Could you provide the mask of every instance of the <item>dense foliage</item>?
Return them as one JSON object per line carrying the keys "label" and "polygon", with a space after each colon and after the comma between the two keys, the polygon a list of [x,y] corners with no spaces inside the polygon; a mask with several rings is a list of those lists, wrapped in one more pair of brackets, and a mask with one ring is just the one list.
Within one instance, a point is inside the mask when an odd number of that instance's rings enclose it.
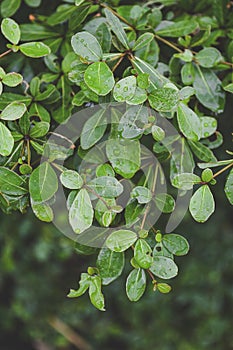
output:
{"label": "dense foliage", "polygon": [[[104,310],[104,298],[101,285],[108,285],[120,276],[125,264],[125,251],[132,250],[130,261],[132,268],[126,280],[126,294],[131,301],[138,301],[145,292],[148,276],[152,281],[152,289],[167,294],[172,287],[163,281],[175,277],[179,271],[173,257],[188,254],[189,244],[184,237],[170,230],[182,209],[182,204],[187,203],[192,217],[198,222],[205,222],[215,210],[215,202],[212,190],[218,176],[233,165],[232,152],[219,161],[213,152],[224,142],[221,132],[217,130],[219,114],[224,111],[226,94],[233,92],[232,73],[233,44],[232,7],[228,1],[157,1],[144,2],[143,6],[122,4],[118,1],[64,1],[56,8],[47,9],[37,1],[25,1],[29,6],[38,7],[35,14],[29,16],[22,24],[14,16],[20,9],[21,1],[1,2],[1,15],[2,49],[9,49],[1,54],[0,81],[0,129],[1,133],[0,154],[0,207],[6,214],[19,209],[23,214],[30,205],[37,219],[47,222],[55,221],[57,213],[54,209],[59,190],[63,185],[67,201],[67,219],[77,241],[76,250],[83,254],[98,254],[96,264],[81,275],[79,290],[70,290],[69,297],[78,297],[88,290],[91,301],[98,309]],[[80,117],[82,110],[87,117],[81,129],[73,129],[73,137],[58,132],[65,125],[70,129],[71,115],[77,112],[76,119]],[[233,169],[226,178],[225,193],[230,203],[233,204]],[[165,226],[157,227],[157,217],[161,214],[171,214],[173,224]],[[164,186],[165,179],[169,179],[168,194]],[[93,231],[93,225],[99,229]],[[151,158],[153,153],[156,161]]]}

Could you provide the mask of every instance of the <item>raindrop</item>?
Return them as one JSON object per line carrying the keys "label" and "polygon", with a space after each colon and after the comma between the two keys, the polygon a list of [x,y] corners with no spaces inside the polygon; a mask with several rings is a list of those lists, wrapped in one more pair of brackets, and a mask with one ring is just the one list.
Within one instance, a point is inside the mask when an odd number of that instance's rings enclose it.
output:
{"label": "raindrop", "polygon": [[125,92],[129,91],[128,90],[128,87],[126,85],[123,90]]}

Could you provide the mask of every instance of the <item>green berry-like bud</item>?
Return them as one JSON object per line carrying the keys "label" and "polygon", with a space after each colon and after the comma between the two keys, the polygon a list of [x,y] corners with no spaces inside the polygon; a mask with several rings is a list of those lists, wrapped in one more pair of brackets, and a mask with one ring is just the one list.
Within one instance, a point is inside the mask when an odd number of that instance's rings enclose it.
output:
{"label": "green berry-like bud", "polygon": [[205,169],[202,173],[201,177],[203,182],[210,182],[213,178],[213,173],[211,169],[207,168],[208,169]]}
{"label": "green berry-like bud", "polygon": [[161,232],[158,232],[155,237],[156,242],[160,243],[162,240],[162,236]]}

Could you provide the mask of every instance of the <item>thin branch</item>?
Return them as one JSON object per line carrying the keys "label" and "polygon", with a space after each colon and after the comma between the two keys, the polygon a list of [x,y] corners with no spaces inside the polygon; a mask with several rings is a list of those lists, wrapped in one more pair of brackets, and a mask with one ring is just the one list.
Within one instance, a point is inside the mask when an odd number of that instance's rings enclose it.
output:
{"label": "thin branch", "polygon": [[224,172],[228,169],[233,166],[233,162],[231,163],[216,173],[214,174],[213,178],[215,178]]}
{"label": "thin branch", "polygon": [[12,52],[12,50],[10,49],[5,52],[1,54],[0,55],[0,59],[5,56]]}

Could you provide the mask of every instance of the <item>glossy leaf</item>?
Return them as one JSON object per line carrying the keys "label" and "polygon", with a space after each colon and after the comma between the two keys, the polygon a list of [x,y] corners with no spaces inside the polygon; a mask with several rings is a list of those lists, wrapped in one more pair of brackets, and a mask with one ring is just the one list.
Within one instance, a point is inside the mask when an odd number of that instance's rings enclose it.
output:
{"label": "glossy leaf", "polygon": [[179,104],[177,111],[177,118],[180,130],[188,139],[195,141],[199,140],[201,136],[201,125],[200,121],[198,117],[193,110],[192,111],[189,107],[182,103]]}
{"label": "glossy leaf", "polygon": [[127,49],[129,49],[129,43],[123,27],[120,21],[112,12],[112,11],[106,8],[104,11],[107,19],[108,25],[109,23],[110,28],[114,33],[123,46]]}
{"label": "glossy leaf", "polygon": [[152,194],[150,190],[148,188],[141,186],[135,186],[131,193],[131,198],[133,198],[137,199],[138,203],[143,204],[149,203],[150,202],[152,198]]}
{"label": "glossy leaf", "polygon": [[0,155],[5,156],[9,156],[11,153],[13,149],[14,143],[14,139],[9,129],[1,122],[0,123],[0,141],[1,139],[0,146]]}
{"label": "glossy leaf", "polygon": [[135,43],[134,48],[133,46],[133,50],[138,50],[144,47],[150,43],[154,38],[154,35],[151,33],[145,33],[143,34],[139,37]]}
{"label": "glossy leaf", "polygon": [[135,242],[137,239],[137,235],[135,232],[128,230],[117,230],[119,231],[115,231],[109,235],[106,241],[106,246],[111,250],[115,252],[122,252],[126,250],[132,246]]}
{"label": "glossy leaf", "polygon": [[25,56],[33,58],[40,58],[49,55],[51,52],[50,48],[48,46],[41,42],[31,42],[29,43],[21,44],[19,48],[20,50]]}
{"label": "glossy leaf", "polygon": [[90,285],[90,276],[86,273],[82,273],[81,276],[79,283],[79,288],[80,289],[76,290],[71,289],[68,295],[69,298],[73,298],[78,297],[84,294],[88,289]]}
{"label": "glossy leaf", "polygon": [[151,265],[153,261],[152,252],[152,250],[149,244],[143,239],[139,239],[136,243],[134,249],[134,257],[139,266],[144,269],[148,269]]}
{"label": "glossy leaf", "polygon": [[217,64],[222,60],[222,56],[220,52],[220,51],[215,48],[205,48],[200,51],[199,51],[195,57],[195,58],[201,66],[205,68],[209,68],[213,67]]}
{"label": "glossy leaf", "polygon": [[24,103],[16,102],[12,102],[3,110],[0,116],[1,119],[10,121],[11,120],[15,120],[19,119],[23,116],[27,109]]}
{"label": "glossy leaf", "polygon": [[101,110],[97,111],[94,115],[89,118],[85,124],[81,133],[81,137],[80,141],[81,143],[81,147],[85,150],[89,149],[90,148],[98,142],[103,136],[107,127],[107,122],[104,108],[103,110],[99,109]]}
{"label": "glossy leaf", "polygon": [[189,246],[188,242],[183,236],[176,234],[164,234],[163,237],[162,242],[163,244],[166,248],[168,250],[173,254],[179,256],[185,255],[187,254],[189,250]]}
{"label": "glossy leaf", "polygon": [[8,40],[13,44],[17,45],[20,40],[20,37],[21,35],[19,26],[13,19],[9,18],[4,18],[2,21],[1,25],[1,29],[2,33],[5,37]]}
{"label": "glossy leaf", "polygon": [[134,301],[135,302],[139,300],[141,298],[145,291],[146,287],[146,277],[145,273],[143,269],[133,269],[127,278],[126,285],[126,292],[128,297],[130,301]]}
{"label": "glossy leaf", "polygon": [[178,274],[178,268],[174,261],[170,258],[163,256],[154,256],[154,260],[150,268],[150,271],[156,276],[160,278],[166,279],[170,279],[174,277]]}
{"label": "glossy leaf", "polygon": [[75,198],[70,209],[69,214],[69,221],[75,233],[79,234],[91,227],[93,221],[94,213],[91,201],[88,193],[86,189],[81,189]]}
{"label": "glossy leaf", "polygon": [[2,78],[2,82],[6,85],[10,87],[15,87],[22,83],[23,79],[22,75],[14,72],[12,72],[7,74]]}
{"label": "glossy leaf", "polygon": [[224,190],[227,197],[231,205],[233,205],[233,170],[231,170],[227,178],[227,179]]}
{"label": "glossy leaf", "polygon": [[96,264],[100,274],[100,276],[102,280],[103,285],[107,285],[111,283],[118,278],[121,274],[123,270],[125,262],[124,253],[122,252],[117,253],[111,250],[106,248],[102,248],[99,253],[98,256]]}
{"label": "glossy leaf", "polygon": [[85,72],[84,77],[85,82],[89,88],[97,94],[101,96],[104,96],[108,94],[113,88],[115,84],[115,82],[113,74],[106,63],[104,62],[95,62],[89,66]]}
{"label": "glossy leaf", "polygon": [[157,34],[161,36],[170,37],[177,37],[184,36],[193,32],[197,29],[198,25],[196,21],[191,19],[192,20],[186,20],[180,21],[176,23],[172,23],[167,26],[163,29],[158,30],[156,33]]}
{"label": "glossy leaf", "polygon": [[40,220],[44,222],[52,222],[53,218],[54,218],[52,209],[51,208],[47,203],[36,203],[36,204],[32,202],[32,204],[31,202],[33,212],[36,217]]}
{"label": "glossy leaf", "polygon": [[173,110],[177,107],[179,99],[179,95],[177,91],[173,89],[169,88],[165,88],[161,89],[158,89],[153,91],[149,96],[149,100],[151,107],[158,111],[163,112],[168,112]]}
{"label": "glossy leaf", "polygon": [[65,170],[60,176],[61,183],[62,183],[64,187],[71,189],[80,189],[83,185],[83,180],[81,176],[80,176],[78,172],[71,170]]}
{"label": "glossy leaf", "polygon": [[157,207],[161,212],[166,213],[170,213],[174,210],[175,206],[175,202],[174,198],[170,195],[165,193],[157,193],[159,194],[155,195],[155,203]]}
{"label": "glossy leaf", "polygon": [[96,62],[101,60],[103,54],[102,49],[97,39],[91,34],[87,32],[81,32],[74,35],[71,40],[71,44],[73,49],[76,54],[80,56],[84,59],[89,62]]}
{"label": "glossy leaf", "polygon": [[214,198],[210,189],[208,185],[203,185],[196,191],[192,197],[190,202],[189,209],[193,217],[197,222],[202,222],[200,223],[207,221],[208,219],[213,213],[215,209],[215,203]]}
{"label": "glossy leaf", "polygon": [[91,276],[90,279],[89,290],[89,294],[91,302],[95,307],[101,311],[105,311],[104,301],[104,297],[101,291],[101,278],[98,276]]}
{"label": "glossy leaf", "polygon": [[101,176],[103,177],[98,177],[94,179],[87,183],[88,188],[90,188],[101,197],[110,198],[118,197],[123,191],[123,187],[119,181],[116,178],[108,176]]}
{"label": "glossy leaf", "polygon": [[113,95],[116,101],[121,102],[123,102],[132,99],[135,93],[136,89],[136,78],[133,76],[129,76],[117,82],[115,86],[113,91]]}
{"label": "glossy leaf", "polygon": [[29,190],[31,198],[34,203],[41,203],[46,201],[53,197],[56,192],[58,188],[58,183],[57,176],[51,165],[47,162],[43,162],[43,163],[33,170],[29,180]]}
{"label": "glossy leaf", "polygon": [[182,173],[177,175],[176,175],[173,180],[173,186],[185,190],[191,190],[195,184],[197,184],[201,182],[201,178],[198,176],[194,174],[190,173]]}
{"label": "glossy leaf", "polygon": [[17,196],[25,195],[28,192],[25,179],[24,179],[13,171],[5,167],[0,166],[0,192],[1,192],[8,195]]}

